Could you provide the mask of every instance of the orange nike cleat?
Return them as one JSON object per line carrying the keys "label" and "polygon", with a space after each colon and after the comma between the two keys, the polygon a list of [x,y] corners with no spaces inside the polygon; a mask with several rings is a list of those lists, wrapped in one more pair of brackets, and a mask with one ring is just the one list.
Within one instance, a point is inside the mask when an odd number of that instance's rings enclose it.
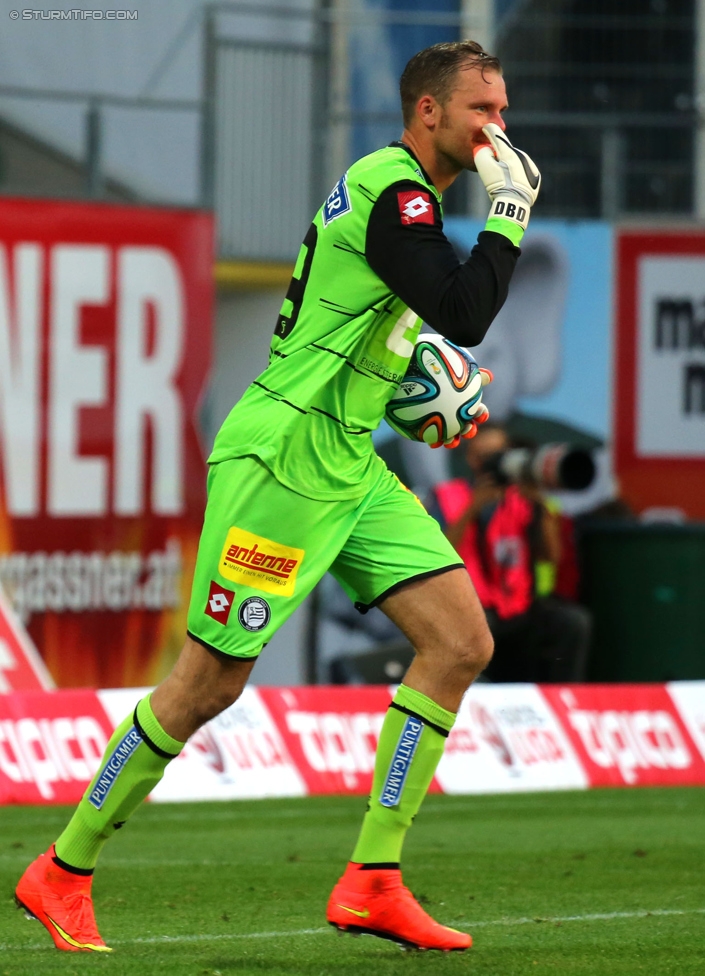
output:
{"label": "orange nike cleat", "polygon": [[18,907],[24,909],[28,918],[39,920],[49,932],[57,948],[64,951],[75,952],[83,951],[108,952],[113,951],[104,942],[98,932],[93,910],[91,895],[92,875],[79,875],[66,870],[54,861],[55,852],[53,844],[50,849],[30,864],[17,885],[15,896]]}
{"label": "orange nike cleat", "polygon": [[388,868],[364,870],[360,864],[350,862],[344,874],[332,891],[327,908],[327,921],[340,931],[355,935],[367,934],[390,940],[403,947],[421,950],[464,951],[473,944],[470,935],[439,924],[425,912],[402,882],[400,869]]}

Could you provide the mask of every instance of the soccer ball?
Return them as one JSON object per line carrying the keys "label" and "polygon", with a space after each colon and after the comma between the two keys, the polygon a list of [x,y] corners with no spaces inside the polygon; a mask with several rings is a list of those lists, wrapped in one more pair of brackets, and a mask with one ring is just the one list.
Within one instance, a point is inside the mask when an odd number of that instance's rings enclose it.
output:
{"label": "soccer ball", "polygon": [[480,400],[485,380],[477,363],[468,351],[435,334],[422,334],[417,341],[405,375],[392,399],[387,404],[385,418],[391,427],[406,438],[425,442],[434,446],[451,441],[470,429],[473,419],[479,420],[486,410]]}

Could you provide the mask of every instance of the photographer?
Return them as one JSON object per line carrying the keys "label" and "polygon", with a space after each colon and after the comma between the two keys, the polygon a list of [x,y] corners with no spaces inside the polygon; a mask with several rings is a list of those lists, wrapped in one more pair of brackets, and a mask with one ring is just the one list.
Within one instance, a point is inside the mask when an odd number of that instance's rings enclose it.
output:
{"label": "photographer", "polygon": [[468,478],[458,478],[435,486],[428,507],[465,563],[484,608],[495,642],[495,655],[485,675],[492,681],[573,682],[584,680],[591,621],[588,611],[574,602],[552,595],[557,571],[562,558],[561,517],[546,500],[537,486],[529,481],[506,485],[497,472],[496,457],[511,447],[505,429],[488,423],[467,445]]}

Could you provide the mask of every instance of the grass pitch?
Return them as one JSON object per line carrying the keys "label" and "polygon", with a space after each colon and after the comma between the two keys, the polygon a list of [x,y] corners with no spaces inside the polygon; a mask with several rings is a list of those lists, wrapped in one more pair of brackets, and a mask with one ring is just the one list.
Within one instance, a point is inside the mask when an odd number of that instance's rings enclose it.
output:
{"label": "grass pitch", "polygon": [[363,798],[332,797],[233,803],[145,806],[105,848],[94,885],[95,907],[102,934],[116,950],[111,956],[56,952],[45,930],[13,908],[12,890],[26,863],[50,844],[69,816],[65,808],[0,808],[0,976],[44,976],[99,973],[108,976],[230,976],[236,974],[331,976],[462,973],[502,976],[550,974],[633,976],[641,972],[662,976],[705,973],[705,789],[641,790],[479,797],[430,796],[408,838],[405,851],[405,880],[427,909],[441,921],[472,932],[476,946],[465,954],[406,953],[380,939],[340,937],[324,923],[324,905],[353,845],[365,803]]}

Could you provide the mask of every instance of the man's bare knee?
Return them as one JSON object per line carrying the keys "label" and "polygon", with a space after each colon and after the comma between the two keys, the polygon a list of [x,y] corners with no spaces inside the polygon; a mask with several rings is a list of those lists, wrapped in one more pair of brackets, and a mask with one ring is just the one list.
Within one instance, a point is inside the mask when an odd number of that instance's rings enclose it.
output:
{"label": "man's bare knee", "polygon": [[468,677],[468,684],[489,665],[494,649],[494,642],[488,627],[470,636],[464,636],[456,645],[453,652],[456,667]]}
{"label": "man's bare knee", "polygon": [[477,637],[475,649],[475,655],[478,668],[478,673],[482,671],[489,665],[494,653],[494,639],[488,626],[486,626],[482,633]]}
{"label": "man's bare knee", "polygon": [[256,660],[221,658],[189,638],[172,672],[159,686],[152,695],[152,707],[157,718],[167,732],[179,741],[184,741],[199,728],[234,703],[240,695]]}
{"label": "man's bare knee", "polygon": [[240,696],[242,689],[239,685],[232,688],[210,689],[205,693],[200,694],[197,700],[190,701],[188,709],[194,720],[198,722],[199,727],[214,718],[233,704]]}
{"label": "man's bare knee", "polygon": [[459,676],[467,676],[470,684],[474,677],[487,667],[492,657],[494,649],[494,641],[489,628],[483,623],[469,631],[461,626],[453,634],[452,630],[444,634],[436,634],[418,642],[415,648],[417,655],[429,665],[447,673],[454,672]]}
{"label": "man's bare knee", "polygon": [[411,687],[423,693],[450,711],[456,711],[466,689],[491,660],[493,649],[493,642],[480,601],[465,570],[453,569],[443,574],[410,584],[393,594],[380,604],[381,609],[398,625],[418,653],[403,681]]}

